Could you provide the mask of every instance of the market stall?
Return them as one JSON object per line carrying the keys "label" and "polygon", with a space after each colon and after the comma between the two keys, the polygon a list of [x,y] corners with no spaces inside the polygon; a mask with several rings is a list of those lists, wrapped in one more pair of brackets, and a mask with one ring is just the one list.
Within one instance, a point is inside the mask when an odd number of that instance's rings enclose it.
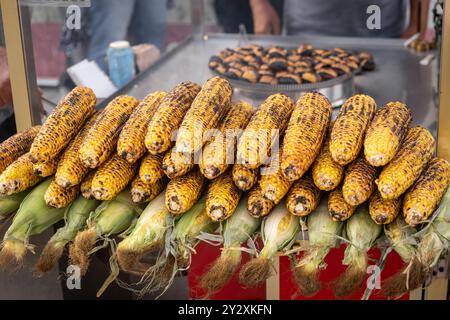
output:
{"label": "market stall", "polygon": [[[16,158],[26,162],[22,155],[30,149],[30,163],[23,166],[39,175],[20,186],[8,184],[7,177],[15,174],[12,167],[0,177],[3,195],[24,195],[37,184],[28,198],[17,198],[16,203],[42,200],[41,212],[54,217],[53,221],[39,221],[45,229],[71,214],[81,217],[59,230],[46,247],[48,256],[61,255],[64,247],[70,243],[69,262],[60,264],[65,271],[66,264],[78,266],[82,277],[103,270],[99,297],[114,282],[142,297],[150,293],[156,296],[187,275],[190,298],[209,297],[227,299],[303,299],[312,296],[316,299],[345,298],[384,298],[375,278],[374,287],[364,285],[367,276],[380,275],[382,283],[394,274],[401,278],[405,265],[415,269],[415,258],[422,263],[417,270],[420,283],[411,283],[413,291],[394,288],[388,293],[408,299],[447,299],[448,269],[445,235],[448,231],[448,194],[449,172],[447,160],[450,137],[445,120],[449,113],[447,101],[449,94],[446,68],[449,58],[446,38],[450,24],[445,18],[440,63],[430,58],[430,52],[421,53],[411,49],[400,39],[384,39],[197,34],[165,54],[153,65],[107,99],[96,105],[95,96],[89,89],[78,87],[71,92],[44,124],[45,132],[36,127],[26,134],[23,150],[16,150]],[[229,73],[219,74],[207,67],[210,59],[228,48],[256,46],[257,50],[273,47],[295,50],[302,56],[305,43],[314,46],[329,56],[365,52],[373,56],[374,70],[362,73],[353,72],[317,86],[309,81],[304,90],[296,90],[288,85],[273,88],[274,92],[229,78]],[[189,145],[198,138],[190,131],[198,120],[204,128],[246,129],[272,117],[275,129],[287,128],[280,147],[282,172],[279,177],[286,190],[272,196],[264,187],[264,175],[249,193],[237,183],[228,162],[219,172],[209,173],[207,164],[178,162],[168,151],[174,146],[182,146],[190,161],[200,148],[204,152],[214,144]],[[40,121],[34,116],[28,60],[20,56],[11,66],[13,96],[22,102],[15,105],[18,127],[23,130]],[[399,140],[391,157],[382,164],[368,163],[368,136],[360,138],[353,153],[343,148],[348,135],[364,136],[371,125],[376,132],[377,118],[379,127],[387,126]],[[1,265],[20,261],[25,253],[29,234],[40,234],[40,227],[32,226],[24,232],[19,227],[22,220],[18,219],[5,237]],[[333,188],[320,188],[314,177],[314,167],[328,149],[342,176]],[[11,19],[5,21],[8,40],[23,54],[26,50],[20,25],[18,7],[2,0],[2,11],[9,10]],[[408,207],[400,205],[400,197],[420,198],[430,185],[429,203],[421,217],[431,225],[408,215]],[[302,250],[313,255],[312,246],[323,246],[327,254],[312,265],[316,271],[329,266],[319,274],[312,271],[312,281],[302,268]],[[238,251],[236,270],[221,270],[236,263],[228,259],[204,280],[214,258],[228,251],[219,249],[218,244]],[[376,207],[375,202],[391,201],[395,212],[389,221],[370,219],[368,205]],[[357,194],[366,187],[370,191],[352,204],[338,186],[343,181],[343,191],[352,174],[358,183]],[[311,212],[303,214],[289,207],[289,201],[298,201],[295,194],[309,189]],[[241,137],[228,147],[237,149],[236,159],[259,143],[259,138],[247,133],[250,143]],[[250,208],[250,198],[255,197],[258,185],[263,191],[259,201],[269,201],[268,213],[255,213]],[[341,194],[352,211],[341,217],[332,208],[331,198]],[[405,182],[397,193],[382,188],[382,176]],[[439,239],[438,252],[429,263],[422,258],[436,248],[427,243],[429,238]],[[177,127],[187,130],[186,136],[180,134],[174,143],[160,138],[170,137]],[[350,277],[350,266],[358,264],[363,259],[362,275]],[[409,255],[395,248],[398,233],[407,246]],[[258,159],[258,165],[243,162],[245,169],[256,170],[268,159]],[[316,239],[317,234],[335,234],[325,245]],[[89,267],[89,257],[99,251],[104,257]],[[232,241],[242,226],[246,237],[236,243]],[[380,148],[389,141],[375,137],[373,144]],[[45,272],[55,264],[43,264],[37,266],[38,271]],[[211,285],[222,276],[230,281],[217,286]],[[66,298],[77,298],[80,294],[65,290]],[[10,238],[20,238],[24,248],[14,245]],[[67,123],[64,118],[72,107],[76,109]],[[398,117],[389,120],[390,112],[381,110],[398,111]],[[296,124],[291,114],[307,119]],[[407,221],[393,220],[403,212]],[[438,158],[433,159],[435,137]],[[305,169],[292,169],[305,161]],[[28,216],[23,208],[17,216]],[[338,153],[347,158],[340,163]],[[21,33],[22,37],[11,37],[15,32]],[[368,264],[367,251],[374,264]],[[102,113],[94,113],[94,109],[107,110]],[[263,238],[254,236],[260,229]],[[21,164],[15,159],[9,166]],[[367,271],[370,265],[379,271]],[[267,249],[272,240],[276,247]],[[261,109],[256,115],[251,107]],[[305,174],[312,167],[312,176]],[[142,236],[151,234],[151,241]],[[360,235],[368,237],[361,243]],[[407,225],[420,228],[413,231]],[[425,279],[427,290],[422,292]]]}

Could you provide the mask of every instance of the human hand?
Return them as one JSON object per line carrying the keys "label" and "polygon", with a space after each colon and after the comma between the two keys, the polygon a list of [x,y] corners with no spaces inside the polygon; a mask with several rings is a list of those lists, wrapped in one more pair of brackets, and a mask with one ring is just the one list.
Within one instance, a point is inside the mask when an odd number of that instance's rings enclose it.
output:
{"label": "human hand", "polygon": [[252,11],[254,26],[254,30],[255,34],[281,34],[281,27],[280,18],[275,10],[267,0],[250,0],[250,3]]}

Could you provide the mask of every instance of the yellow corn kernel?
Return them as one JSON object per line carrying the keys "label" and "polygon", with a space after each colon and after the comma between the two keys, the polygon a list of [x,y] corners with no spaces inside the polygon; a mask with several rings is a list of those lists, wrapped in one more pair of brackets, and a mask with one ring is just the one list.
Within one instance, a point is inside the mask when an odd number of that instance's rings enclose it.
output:
{"label": "yellow corn kernel", "polygon": [[342,221],[346,220],[352,216],[355,211],[357,207],[347,203],[344,199],[341,188],[337,188],[329,193],[328,200],[328,209],[330,215],[334,221]]}
{"label": "yellow corn kernel", "polygon": [[149,124],[160,104],[166,95],[166,93],[162,91],[157,91],[150,94],[137,106],[124,126],[119,136],[117,147],[117,154],[130,163],[134,163],[145,154],[147,150],[145,144],[145,138]]}
{"label": "yellow corn kernel", "polygon": [[222,221],[227,219],[234,213],[242,195],[242,191],[237,188],[234,183],[232,178],[231,171],[228,171],[211,182],[207,191],[206,204],[206,214],[214,221]]}
{"label": "yellow corn kernel", "polygon": [[137,175],[132,182],[131,187],[131,191],[132,201],[136,203],[143,203],[152,201],[157,196],[163,191],[166,185],[166,181],[163,177],[153,183],[149,184],[143,182]]}
{"label": "yellow corn kernel", "polygon": [[165,175],[164,171],[162,167],[164,154],[160,154],[154,155],[149,153],[142,159],[139,171],[139,176],[141,180],[147,184],[153,184],[160,180]]}
{"label": "yellow corn kernel", "polygon": [[111,158],[104,163],[97,171],[92,182],[92,193],[97,200],[111,200],[127,187],[133,178],[136,170],[136,164],[130,164],[117,155],[115,153]]}
{"label": "yellow corn kernel", "polygon": [[41,127],[42,126],[35,126],[30,128],[16,134],[10,137],[0,144],[0,173],[2,173],[6,168],[8,166],[24,154],[28,152],[31,146]]}
{"label": "yellow corn kernel", "polygon": [[267,216],[275,206],[274,202],[264,197],[260,187],[258,183],[249,191],[248,198],[247,209],[252,216],[257,218]]}
{"label": "yellow corn kernel", "polygon": [[162,168],[165,174],[171,179],[182,176],[191,171],[195,166],[194,162],[194,158],[192,154],[188,155],[183,153],[176,152],[173,147],[173,149],[165,154],[163,159]]}
{"label": "yellow corn kernel", "polygon": [[378,191],[375,191],[370,199],[369,206],[369,212],[372,219],[378,224],[388,224],[392,222],[397,217],[401,207],[401,198],[394,199],[390,200],[383,199]]}
{"label": "yellow corn kernel", "polygon": [[57,170],[58,165],[59,161],[59,157],[53,159],[48,162],[40,162],[33,164],[33,168],[36,175],[45,178],[43,177],[48,177],[54,175]]}
{"label": "yellow corn kernel", "polygon": [[439,158],[435,158],[430,161],[428,165],[412,188],[405,194],[403,205],[403,212],[406,222],[410,225],[416,225],[423,222],[428,219],[438,206],[447,190],[450,183],[450,163],[444,159]]}
{"label": "yellow corn kernel", "polygon": [[267,174],[261,174],[259,183],[262,193],[264,197],[272,201],[276,204],[278,204],[288,192],[293,183],[286,178],[282,172],[280,167],[275,173]]}
{"label": "yellow corn kernel", "polygon": [[356,206],[368,200],[375,189],[375,180],[378,174],[378,170],[369,164],[363,155],[360,155],[347,169],[342,188],[343,197],[347,203]]}
{"label": "yellow corn kernel", "polygon": [[281,94],[275,94],[268,97],[252,117],[250,121],[239,140],[237,148],[237,162],[251,169],[256,169],[266,162],[270,154],[270,152],[277,140],[283,133],[286,128],[290,116],[294,107],[292,99],[285,95]]}
{"label": "yellow corn kernel", "polygon": [[166,188],[165,197],[165,203],[168,210],[173,214],[178,215],[186,212],[197,202],[201,195],[205,184],[205,179],[199,170],[197,168],[183,176],[171,180]]}
{"label": "yellow corn kernel", "polygon": [[78,155],[79,153],[79,149],[87,133],[93,125],[101,113],[97,112],[89,119],[79,133],[70,143],[62,155],[57,167],[55,178],[55,182],[63,188],[68,188],[80,184],[89,171],[89,169],[83,165]]}
{"label": "yellow corn kernel", "polygon": [[435,150],[435,140],[429,131],[422,127],[415,127],[408,130],[406,137],[400,149],[394,158],[388,165],[384,167],[378,179],[375,181],[381,194],[384,199],[394,199],[399,197],[411,187],[420,175],[433,155]]}
{"label": "yellow corn kernel", "polygon": [[185,115],[201,88],[199,85],[188,81],[185,81],[176,86],[173,90],[168,93],[159,106],[149,124],[145,139],[145,144],[149,152],[153,154],[159,154],[164,153],[171,148],[173,144],[172,137],[181,124]]}
{"label": "yellow corn kernel", "polygon": [[239,189],[243,191],[247,191],[251,189],[255,184],[257,182],[258,176],[258,169],[250,169],[246,167],[241,164],[234,164],[232,170],[232,174],[233,180],[235,184]]}
{"label": "yellow corn kernel", "polygon": [[122,128],[139,102],[136,98],[124,95],[125,96],[120,96],[111,101],[102,112],[88,132],[81,145],[79,151],[79,156],[84,166],[91,168],[95,168],[99,166],[108,159],[115,149],[120,132]]}
{"label": "yellow corn kernel", "polygon": [[48,162],[58,156],[78,132],[83,125],[85,121],[94,111],[96,103],[96,98],[94,92],[89,88],[79,86],[72,90],[58,105],[45,122],[34,140],[30,149],[30,155],[33,163],[40,162]]}
{"label": "yellow corn kernel", "polygon": [[364,142],[364,153],[367,160],[372,166],[384,166],[392,160],[398,151],[407,132],[408,127],[412,120],[411,112],[405,104],[398,102],[390,102],[377,111],[372,122],[369,127]]}
{"label": "yellow corn kernel", "polygon": [[187,112],[180,127],[176,140],[176,145],[177,151],[189,154],[193,154],[199,150],[203,145],[205,138],[207,139],[210,133],[208,131],[217,127],[218,123],[228,111],[230,107],[231,98],[233,93],[231,86],[226,79],[219,77],[213,77],[206,82],[192,103],[191,107]]}
{"label": "yellow corn kernel", "polygon": [[30,188],[40,182],[42,178],[34,174],[33,164],[31,161],[29,153],[25,153],[27,154],[22,155],[5,169],[0,176],[0,195],[9,195],[21,192],[26,190]]}
{"label": "yellow corn kernel", "polygon": [[363,144],[363,140],[368,127],[376,111],[376,102],[370,96],[359,94],[347,99],[342,107],[332,129],[330,143],[330,151],[333,158],[336,162],[343,166],[348,164],[355,160],[360,152]]}
{"label": "yellow corn kernel", "polygon": [[97,170],[92,170],[94,171],[89,172],[87,176],[85,178],[80,185],[80,188],[82,196],[87,199],[95,199],[93,194],[92,191],[92,182]]}
{"label": "yellow corn kernel", "polygon": [[64,208],[74,201],[78,195],[80,191],[79,186],[75,186],[68,188],[63,188],[56,183],[55,180],[52,180],[44,196],[45,201],[48,206],[56,208]]}
{"label": "yellow corn kernel", "polygon": [[308,175],[303,177],[294,183],[291,188],[287,196],[286,201],[286,205],[289,212],[294,215],[299,216],[307,216],[316,209],[320,201],[322,191],[316,187],[311,177]]}
{"label": "yellow corn kernel", "polygon": [[285,177],[290,181],[294,181],[302,177],[312,164],[319,153],[327,133],[331,118],[332,108],[331,104],[327,98],[321,94],[316,92],[303,94],[298,101],[290,119],[283,142],[281,161],[281,170]]}

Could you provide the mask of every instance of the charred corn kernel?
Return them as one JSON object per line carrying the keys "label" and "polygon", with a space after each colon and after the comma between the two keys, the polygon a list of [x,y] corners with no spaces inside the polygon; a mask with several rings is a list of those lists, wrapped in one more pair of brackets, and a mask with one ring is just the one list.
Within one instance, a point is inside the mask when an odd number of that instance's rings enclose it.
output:
{"label": "charred corn kernel", "polygon": [[58,165],[59,161],[59,157],[58,157],[46,162],[40,162],[33,164],[33,167],[35,175],[42,177],[48,177],[54,175],[57,170]]}
{"label": "charred corn kernel", "polygon": [[101,113],[86,135],[79,149],[79,157],[85,167],[92,168],[96,168],[106,161],[113,152],[116,146],[120,131],[139,102],[136,98],[125,95],[124,96],[120,96],[111,101]]}
{"label": "charred corn kernel", "polygon": [[204,176],[209,179],[214,179],[226,171],[230,163],[235,163],[235,150],[239,132],[239,130],[246,127],[253,113],[253,107],[249,104],[241,101],[232,105],[230,110],[224,119],[218,133],[213,138],[210,143],[207,143],[202,150],[202,156],[199,165],[201,171]]}
{"label": "charred corn kernel", "polygon": [[283,174],[280,168],[273,173],[263,174],[262,171],[259,182],[262,193],[266,198],[272,201],[276,204],[278,204],[288,192],[293,183],[287,179]]}
{"label": "charred corn kernel", "polygon": [[123,191],[133,178],[135,174],[136,164],[130,164],[117,155],[115,154],[98,169],[92,181],[92,193],[97,200],[111,200],[122,191]]}
{"label": "charred corn kernel", "polygon": [[57,167],[55,178],[55,182],[63,188],[68,188],[80,184],[89,171],[89,169],[83,165],[78,155],[80,147],[87,133],[93,125],[100,114],[97,112],[89,119],[74,139],[70,143],[62,155]]}
{"label": "charred corn kernel", "polygon": [[411,112],[406,105],[400,102],[390,102],[376,112],[373,120],[369,126],[364,142],[364,153],[367,160],[372,166],[384,166],[392,160],[399,149],[407,131],[408,127],[412,120]]}
{"label": "charred corn kernel", "polygon": [[329,134],[318,156],[312,166],[312,177],[315,184],[318,188],[324,191],[329,191],[333,190],[338,187],[342,180],[344,175],[344,167],[334,161],[329,150],[330,137]]}
{"label": "charred corn kernel", "polygon": [[159,106],[149,124],[145,139],[145,144],[150,153],[155,154],[163,153],[170,149],[173,144],[172,140],[174,132],[178,129],[182,122],[185,115],[201,88],[200,85],[187,81],[179,84],[171,91],[167,94]]}
{"label": "charred corn kernel", "polygon": [[165,194],[165,203],[168,210],[174,214],[182,214],[189,210],[199,199],[202,193],[205,182],[205,179],[199,170],[197,168],[183,176],[172,179],[167,186]]}
{"label": "charred corn kernel", "polygon": [[378,224],[388,224],[392,222],[397,216],[400,210],[401,206],[401,198],[394,199],[390,200],[383,199],[378,191],[375,191],[370,199],[369,206],[369,211],[370,215],[374,221]]}
{"label": "charred corn kernel", "polygon": [[149,184],[143,182],[137,175],[132,182],[131,187],[131,191],[132,201],[136,203],[142,203],[151,201],[163,191],[166,184],[166,182],[163,177],[153,183]]}
{"label": "charred corn kernel", "polygon": [[284,139],[281,158],[281,170],[285,177],[290,181],[294,181],[302,177],[312,164],[319,153],[327,133],[331,118],[332,108],[331,104],[327,98],[321,94],[316,92],[304,94],[298,101],[289,122]]}
{"label": "charred corn kernel", "polygon": [[80,191],[79,186],[75,186],[68,188],[63,188],[56,183],[55,180],[52,180],[44,196],[45,201],[48,206],[56,208],[64,208],[74,201],[78,195]]}
{"label": "charred corn kernel", "polygon": [[274,202],[268,199],[263,196],[262,191],[258,183],[249,191],[248,198],[247,208],[250,214],[254,217],[263,217],[269,214],[275,206]]}
{"label": "charred corn kernel", "polygon": [[162,91],[157,91],[150,94],[137,106],[124,126],[119,136],[117,147],[117,154],[130,163],[134,163],[145,154],[147,150],[145,144],[145,138],[149,124],[161,102],[167,94]]}
{"label": "charred corn kernel", "polygon": [[438,158],[434,158],[429,163],[427,167],[412,188],[405,194],[403,206],[403,212],[406,222],[410,225],[416,225],[425,221],[435,210],[441,201],[450,183],[450,163],[444,159]]}
{"label": "charred corn kernel", "polygon": [[245,191],[250,190],[255,184],[257,180],[258,176],[258,169],[250,169],[240,164],[234,164],[232,170],[232,174],[233,180],[235,184],[240,190]]}
{"label": "charred corn kernel", "polygon": [[242,195],[242,191],[235,186],[232,178],[231,171],[228,171],[211,182],[207,191],[206,204],[206,214],[214,221],[222,221],[229,218],[234,213]]}
{"label": "charred corn kernel", "polygon": [[361,149],[366,131],[376,111],[376,102],[370,96],[358,94],[346,100],[346,101],[342,107],[332,129],[330,143],[330,151],[333,158],[336,162],[342,165],[347,165],[356,159]]}
{"label": "charred corn kernel", "polygon": [[5,169],[0,176],[0,195],[9,195],[21,192],[26,190],[30,188],[35,185],[42,180],[42,178],[34,174],[33,164],[31,161],[29,153],[25,153],[27,154],[22,155]]}
{"label": "charred corn kernel", "polygon": [[92,191],[92,182],[94,177],[96,173],[96,170],[93,170],[87,175],[80,185],[80,190],[83,197],[87,199],[95,199],[93,194]]}
{"label": "charred corn kernel", "polygon": [[334,221],[343,221],[347,219],[352,216],[355,211],[357,207],[347,203],[344,199],[341,188],[339,188],[334,190],[329,193],[328,202],[328,209],[331,216]]}
{"label": "charred corn kernel", "polygon": [[288,209],[293,215],[302,216],[307,216],[316,209],[320,201],[322,191],[316,187],[311,177],[308,175],[303,177],[294,183],[287,196],[286,201],[286,205]]}
{"label": "charred corn kernel", "polygon": [[347,169],[342,188],[343,196],[346,202],[354,206],[356,206],[368,200],[375,189],[375,180],[378,174],[378,170],[369,164],[363,155],[360,155]]}
{"label": "charred corn kernel", "polygon": [[0,173],[4,171],[7,167],[21,156],[29,151],[30,148],[41,127],[42,126],[34,126],[10,137],[0,144]]}
{"label": "charred corn kernel", "polygon": [[191,107],[187,112],[180,127],[176,142],[177,151],[192,154],[196,152],[203,146],[204,138],[208,138],[210,134],[209,130],[216,128],[220,120],[229,111],[231,99],[233,92],[231,86],[226,79],[219,77],[213,77],[206,82],[192,103]]}
{"label": "charred corn kernel", "polygon": [[30,149],[30,153],[33,163],[40,162],[48,162],[58,156],[61,152],[78,132],[83,125],[85,121],[94,111],[96,103],[96,98],[94,92],[89,88],[79,86],[72,90],[58,105],[45,122],[34,140]]}
{"label": "charred corn kernel", "polygon": [[141,180],[147,184],[153,184],[160,180],[164,175],[164,171],[162,168],[163,159],[164,155],[162,154],[153,155],[149,153],[142,159],[139,171],[139,176]]}
{"label": "charred corn kernel", "polygon": [[383,168],[379,177],[376,181],[381,195],[384,199],[394,199],[399,197],[417,180],[429,161],[432,157],[435,149],[435,140],[429,131],[422,127],[415,127],[408,130],[406,137],[400,149],[394,158],[388,165]]}
{"label": "charred corn kernel", "polygon": [[174,147],[171,151],[166,153],[163,159],[162,168],[165,174],[171,179],[182,176],[191,171],[195,166],[194,162],[194,158],[192,154],[189,155],[187,154],[176,152]]}
{"label": "charred corn kernel", "polygon": [[292,99],[282,94],[275,94],[268,97],[252,117],[250,121],[239,140],[237,150],[237,162],[251,169],[255,169],[262,165],[268,158],[272,147],[275,143],[277,138],[283,133],[286,127],[294,106]]}

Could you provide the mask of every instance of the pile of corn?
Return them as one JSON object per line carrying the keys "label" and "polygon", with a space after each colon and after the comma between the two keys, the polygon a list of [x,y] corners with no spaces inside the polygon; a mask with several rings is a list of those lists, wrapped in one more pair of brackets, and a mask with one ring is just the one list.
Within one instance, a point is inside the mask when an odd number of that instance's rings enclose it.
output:
{"label": "pile of corn", "polygon": [[[41,232],[64,218],[65,224],[49,242],[36,266],[36,273],[41,275],[53,268],[68,243],[71,263],[81,266],[83,274],[88,271],[89,255],[108,244],[112,247],[111,274],[100,293],[117,277],[120,270],[143,276],[138,284],[144,293],[165,291],[179,271],[188,269],[197,243],[202,240],[223,243],[225,251],[201,281],[209,295],[222,288],[235,272],[239,272],[239,281],[245,286],[260,286],[271,274],[271,261],[281,250],[292,256],[294,274],[300,289],[307,296],[319,291],[318,270],[327,267],[323,259],[344,235],[348,242],[344,264],[349,266],[345,274],[334,282],[336,296],[346,296],[362,284],[368,261],[367,252],[382,237],[384,224],[394,249],[405,252],[398,239],[416,239],[404,260],[409,263],[424,254],[420,233],[411,232],[405,237],[392,237],[391,225],[400,221],[411,228],[422,228],[431,220],[450,183],[450,165],[446,160],[435,157],[435,140],[426,128],[411,126],[412,116],[407,106],[399,102],[391,102],[379,109],[371,97],[359,94],[348,99],[341,108],[339,115],[332,121],[332,107],[327,98],[316,92],[303,94],[296,103],[286,95],[276,94],[268,97],[255,112],[252,106],[244,102],[232,102],[232,88],[224,78],[213,77],[202,86],[186,81],[167,92],[158,91],[150,94],[141,101],[131,96],[118,96],[101,111],[95,111],[96,99],[91,89],[78,86],[64,98],[42,126],[37,126],[15,135],[0,145],[0,221],[16,213],[3,241],[0,253],[0,268],[20,263],[28,250],[33,251],[27,237]],[[310,224],[310,247],[291,248],[300,231]],[[149,252],[159,256],[154,264],[143,263],[140,259]],[[239,270],[241,255],[245,251],[255,256]],[[253,242],[260,233],[265,247],[258,249]],[[425,274],[433,265],[429,264],[418,268]],[[299,260],[294,253],[300,250],[307,253]],[[114,235],[125,237],[117,246]],[[443,223],[444,219],[437,219],[432,223]],[[441,247],[448,250],[448,240]]]}

